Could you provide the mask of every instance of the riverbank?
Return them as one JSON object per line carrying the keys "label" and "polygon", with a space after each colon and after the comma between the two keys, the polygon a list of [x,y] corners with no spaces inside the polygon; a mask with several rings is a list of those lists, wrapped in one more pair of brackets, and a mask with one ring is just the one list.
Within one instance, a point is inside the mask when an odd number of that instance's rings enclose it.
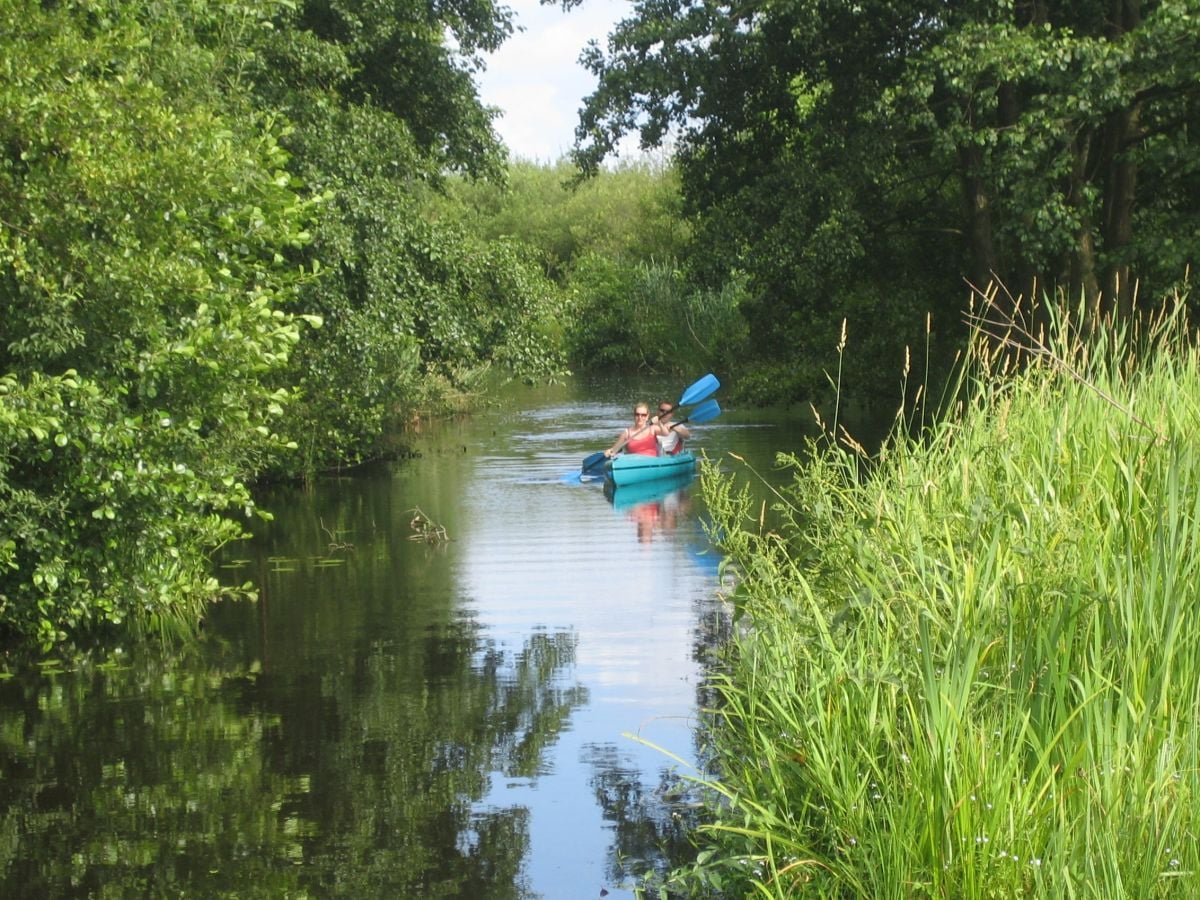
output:
{"label": "riverbank", "polygon": [[698,863],[677,875],[696,891],[708,886],[730,896],[1160,896],[1198,892],[1197,796],[1200,786],[1200,495],[1200,363],[1192,334],[1178,317],[1133,336],[1115,329],[1087,343],[1061,337],[1031,356],[1019,375],[1004,374],[982,338],[966,365],[955,411],[917,440],[897,436],[870,462],[844,447],[816,446],[779,497],[780,527],[768,532],[729,476],[705,475],[705,499],[741,580],[734,597],[744,627],[731,649],[714,726],[709,782],[717,821],[701,831]]}

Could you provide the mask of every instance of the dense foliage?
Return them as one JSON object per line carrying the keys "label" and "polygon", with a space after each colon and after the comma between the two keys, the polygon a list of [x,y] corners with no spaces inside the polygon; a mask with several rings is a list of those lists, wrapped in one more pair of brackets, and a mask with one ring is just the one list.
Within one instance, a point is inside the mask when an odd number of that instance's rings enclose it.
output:
{"label": "dense foliage", "polygon": [[447,201],[439,205],[439,215],[459,222],[484,238],[513,238],[536,249],[547,274],[559,283],[568,282],[579,260],[589,254],[628,264],[667,263],[681,257],[686,250],[689,233],[683,214],[676,169],[643,161],[600,170],[592,178],[580,181],[578,170],[565,161],[549,166],[517,161],[510,164],[504,183],[454,179],[448,184]]}
{"label": "dense foliage", "polygon": [[711,291],[689,285],[676,265],[669,263],[629,263],[592,252],[580,258],[569,284],[575,296],[577,316],[568,336],[569,351],[581,367],[590,371],[642,371],[683,373],[715,369],[725,371],[745,346],[745,326],[738,310],[739,293],[735,286]]}
{"label": "dense foliage", "polygon": [[286,426],[301,437],[302,456],[277,460],[275,471],[306,473],[382,454],[397,426],[419,411],[444,406],[454,394],[469,390],[493,362],[523,378],[548,377],[563,371],[561,297],[520,246],[431,221],[430,205],[447,172],[496,176],[503,166],[503,150],[490,128],[491,112],[480,106],[470,75],[479,64],[477,51],[494,49],[511,30],[509,10],[490,3],[383,4],[362,0],[302,4],[280,17],[259,47],[252,76],[258,98],[295,125],[283,141],[308,192],[327,198],[305,258],[321,277],[302,291],[301,307],[323,316],[325,328],[305,335],[284,380],[301,388],[304,402],[293,407]]}
{"label": "dense foliage", "polygon": [[739,310],[740,284],[732,281],[712,290],[687,280],[680,264],[688,246],[689,226],[683,215],[676,169],[642,161],[605,169],[580,182],[576,170],[562,162],[553,167],[514,162],[505,185],[453,180],[446,200],[437,205],[439,215],[484,236],[515,240],[532,249],[548,276],[561,285],[572,313],[564,333],[571,364],[585,371],[640,371],[690,373],[711,368],[727,372],[744,350],[747,329]]}
{"label": "dense foliage", "polygon": [[952,415],[912,440],[902,429],[872,461],[828,442],[790,459],[795,479],[779,493],[777,527],[763,527],[759,506],[713,470],[703,479],[710,512],[739,579],[735,599],[744,619],[715,708],[714,821],[687,884],[719,887],[722,896],[909,897],[1193,896],[1197,891],[1200,854],[1196,820],[1200,793],[1200,653],[1193,638],[1200,616],[1197,564],[1200,559],[1200,459],[1193,428],[1200,411],[1200,352],[1183,316],[1175,313],[1146,338],[1115,324],[1080,342],[1080,320],[1057,322],[1029,366],[1014,379],[983,339],[976,344]]}
{"label": "dense foliage", "polygon": [[[187,10],[179,19],[141,18],[136,5],[42,4],[5,0],[0,10],[0,248],[0,544],[0,622],[6,630],[49,642],[93,625],[134,620],[160,624],[191,616],[215,591],[206,553],[241,531],[228,514],[242,518],[255,508],[243,481],[278,440],[274,423],[286,394],[263,379],[285,359],[301,330],[288,312],[303,275],[286,257],[305,243],[309,209],[290,187],[283,153],[271,129],[246,112],[228,79],[239,60],[238,47],[223,41],[229,31],[262,27],[256,14],[235,4]],[[228,84],[224,110],[214,103],[216,83]]]}
{"label": "dense foliage", "polygon": [[0,591],[0,631],[50,643],[106,625],[164,626],[193,624],[221,589],[208,570],[212,550],[238,536],[255,509],[247,484],[267,471],[288,477],[378,454],[396,422],[467,387],[492,366],[530,378],[562,371],[561,297],[526,250],[509,241],[483,239],[429,218],[428,195],[450,169],[495,175],[503,153],[471,83],[478,51],[494,48],[509,32],[509,11],[489,4],[257,3],[32,2],[0,0]]}
{"label": "dense foliage", "polygon": [[1170,291],[1200,249],[1200,160],[1193,123],[1200,119],[1200,7],[1195,0],[1057,4],[1038,2],[970,3],[798,0],[773,4],[729,4],[715,0],[644,2],[588,60],[600,83],[583,111],[575,157],[592,169],[632,130],[649,146],[674,138],[688,212],[696,217],[695,275],[713,283],[744,272],[752,295],[744,307],[758,355],[757,388],[803,399],[821,385],[844,317],[862,344],[848,383],[890,390],[907,345],[916,345],[927,312],[933,312],[936,355],[957,341],[965,278],[984,291],[994,281],[1025,297],[1056,290],[1130,308],[1136,279],[1152,299]]}

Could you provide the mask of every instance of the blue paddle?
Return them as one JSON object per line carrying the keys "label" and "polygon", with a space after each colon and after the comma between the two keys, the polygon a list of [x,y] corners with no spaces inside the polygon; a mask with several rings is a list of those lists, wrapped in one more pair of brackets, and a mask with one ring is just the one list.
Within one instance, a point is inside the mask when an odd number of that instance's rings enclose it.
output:
{"label": "blue paddle", "polygon": [[699,424],[710,421],[721,414],[721,409],[718,402],[715,398],[710,398],[696,406],[689,415],[673,423],[668,427],[672,428],[690,422],[694,424]]}
{"label": "blue paddle", "polygon": [[[710,421],[721,414],[719,403],[714,399],[708,399],[694,408],[687,417],[671,424],[671,428],[689,422],[697,424]],[[581,470],[584,475],[598,475],[603,474],[603,465],[608,459],[603,452],[592,455],[585,459]],[[637,433],[645,430],[646,426]]]}
{"label": "blue paddle", "polygon": [[676,406],[682,406],[691,405],[711,396],[719,389],[720,383],[716,376],[709,373],[688,387],[683,394]]}
{"label": "blue paddle", "polygon": [[[714,374],[709,373],[686,388],[675,407],[693,404],[710,396],[719,389],[720,383]],[[599,467],[606,458],[605,452],[601,451],[590,455],[583,460],[581,471],[587,473],[591,470]],[[648,421],[647,425],[632,434],[630,438],[618,445],[617,450],[621,449],[628,441],[651,426]]]}

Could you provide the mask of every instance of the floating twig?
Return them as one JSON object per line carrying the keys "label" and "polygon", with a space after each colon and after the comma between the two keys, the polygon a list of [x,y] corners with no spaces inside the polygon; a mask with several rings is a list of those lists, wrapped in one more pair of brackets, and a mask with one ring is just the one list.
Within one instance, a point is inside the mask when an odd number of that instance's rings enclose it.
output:
{"label": "floating twig", "polygon": [[431,543],[438,543],[448,541],[449,537],[445,528],[431,519],[428,515],[415,506],[410,512],[412,516],[410,527],[413,532],[408,539],[415,541],[419,540]]}
{"label": "floating twig", "polygon": [[356,549],[353,544],[349,542],[339,540],[335,532],[326,527],[323,522],[323,519],[319,519],[320,528],[325,532],[329,539],[328,548],[330,553],[347,550],[352,552]]}

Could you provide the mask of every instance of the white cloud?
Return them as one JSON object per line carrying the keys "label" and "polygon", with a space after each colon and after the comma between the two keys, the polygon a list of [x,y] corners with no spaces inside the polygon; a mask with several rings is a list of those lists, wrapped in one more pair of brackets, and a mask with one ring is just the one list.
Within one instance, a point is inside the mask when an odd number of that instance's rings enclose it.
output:
{"label": "white cloud", "polygon": [[513,155],[541,162],[554,162],[570,150],[583,98],[595,89],[596,79],[577,62],[589,40],[594,39],[605,47],[608,34],[617,21],[632,14],[632,4],[626,0],[588,0],[568,14],[555,7],[543,7],[535,0],[509,0],[517,25],[525,28],[515,34],[487,59],[487,70],[478,77],[482,102],[503,109],[503,115],[495,123],[496,129]]}

